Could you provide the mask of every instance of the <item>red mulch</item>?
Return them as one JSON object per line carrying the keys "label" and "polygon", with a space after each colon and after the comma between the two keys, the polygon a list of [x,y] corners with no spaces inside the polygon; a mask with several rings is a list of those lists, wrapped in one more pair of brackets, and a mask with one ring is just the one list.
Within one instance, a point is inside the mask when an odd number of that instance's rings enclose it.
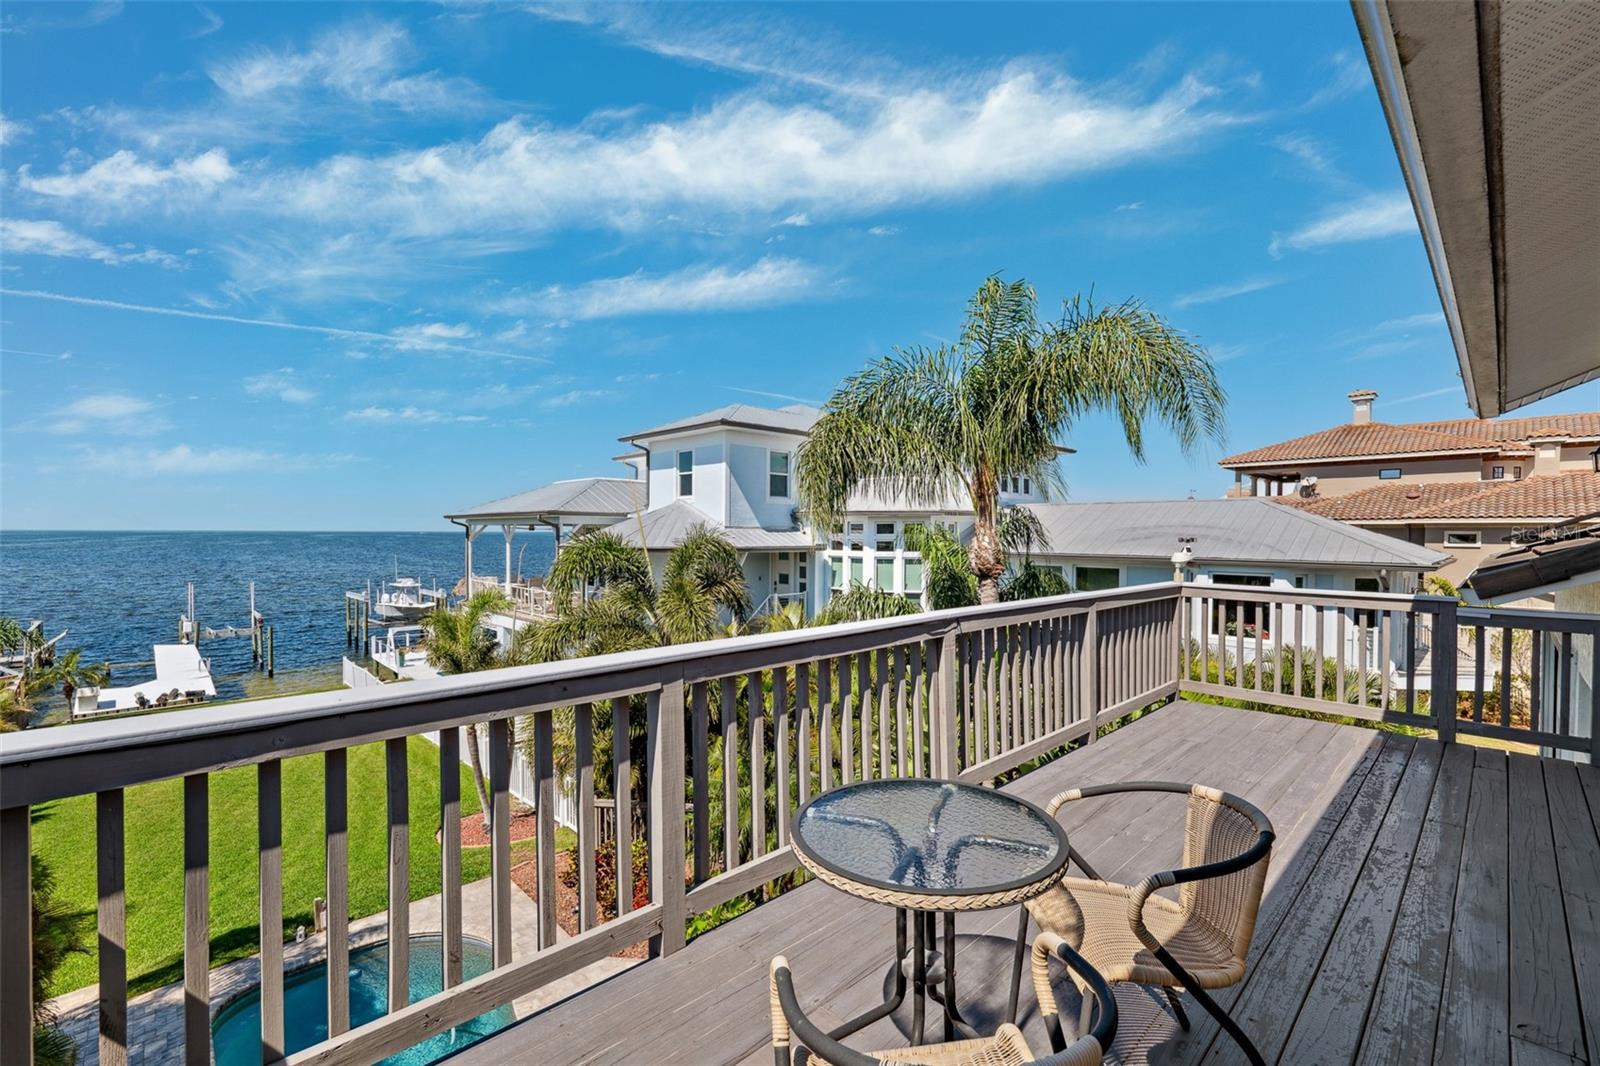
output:
{"label": "red mulch", "polygon": [[[510,823],[510,838],[512,842],[532,839],[536,836],[537,820],[535,813],[531,809],[514,806]],[[462,818],[460,828],[462,847],[484,847],[489,845],[491,841],[480,814],[472,814]]]}
{"label": "red mulch", "polygon": [[[556,854],[557,875],[555,888],[556,920],[561,930],[570,936],[575,936],[579,933],[577,893],[567,883],[572,880],[571,866],[574,860],[571,853],[563,851]],[[530,899],[537,902],[537,861],[533,860],[512,867],[511,879]],[[648,953],[648,944],[641,943],[613,953],[616,958],[645,959]]]}

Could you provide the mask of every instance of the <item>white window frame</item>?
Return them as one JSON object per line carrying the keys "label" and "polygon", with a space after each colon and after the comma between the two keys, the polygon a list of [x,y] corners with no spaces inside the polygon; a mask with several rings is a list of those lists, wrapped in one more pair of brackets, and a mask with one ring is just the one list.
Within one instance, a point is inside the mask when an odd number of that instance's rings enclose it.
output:
{"label": "white window frame", "polygon": [[[1378,475],[1379,480],[1398,480],[1403,479],[1403,467],[1395,467],[1379,468]],[[1393,471],[1392,477],[1388,472]]]}
{"label": "white window frame", "polygon": [[[767,482],[767,494],[769,499],[792,499],[792,456],[790,452],[772,449],[768,449],[766,474]],[[784,480],[785,492],[780,495],[772,492],[773,478],[781,476]],[[782,456],[784,460],[784,469],[781,474],[773,470],[773,456]]]}
{"label": "white window frame", "polygon": [[[1482,547],[1482,531],[1468,530],[1446,530],[1443,534],[1442,544],[1446,547]],[[1453,541],[1452,538],[1467,538]]]}
{"label": "white window frame", "polygon": [[1123,566],[1115,566],[1073,563],[1070,580],[1074,591],[1083,591],[1079,573],[1079,569],[1112,570],[1117,573],[1117,583],[1116,588],[1126,587],[1126,575]]}
{"label": "white window frame", "polygon": [[[694,453],[692,449],[677,450],[675,457],[676,496],[680,498],[694,496]],[[686,455],[689,460],[689,468],[686,472],[683,468],[683,460]],[[688,491],[684,490],[684,477],[688,478]]]}

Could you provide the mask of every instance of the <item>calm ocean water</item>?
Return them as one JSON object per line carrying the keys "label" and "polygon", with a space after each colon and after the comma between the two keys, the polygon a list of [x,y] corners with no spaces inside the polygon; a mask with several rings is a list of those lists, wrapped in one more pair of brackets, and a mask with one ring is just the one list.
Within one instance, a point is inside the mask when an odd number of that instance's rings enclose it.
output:
{"label": "calm ocean water", "polygon": [[[0,613],[24,621],[42,619],[49,636],[68,629],[64,646],[82,648],[86,659],[124,664],[150,660],[152,644],[174,641],[185,604],[185,582],[195,582],[197,614],[203,627],[247,626],[249,615],[249,582],[255,580],[257,608],[275,629],[277,671],[273,682],[251,670],[248,638],[202,642],[202,653],[210,660],[221,700],[279,694],[339,683],[339,662],[344,653],[343,592],[398,573],[449,588],[461,578],[463,558],[461,533],[103,532],[0,531]],[[545,574],[553,557],[553,537],[546,533],[521,533],[512,546],[524,574]],[[497,574],[504,543],[496,529],[477,540],[475,568],[480,574]],[[113,683],[130,684],[154,676],[149,666],[116,671]]]}

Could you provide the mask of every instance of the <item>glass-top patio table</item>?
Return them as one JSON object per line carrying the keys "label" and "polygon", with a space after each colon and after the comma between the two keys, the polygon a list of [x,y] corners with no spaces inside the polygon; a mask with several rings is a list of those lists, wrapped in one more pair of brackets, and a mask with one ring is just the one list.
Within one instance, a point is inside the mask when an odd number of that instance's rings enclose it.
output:
{"label": "glass-top patio table", "polygon": [[[800,861],[821,880],[851,895],[896,908],[896,960],[893,991],[885,1002],[828,1034],[837,1040],[895,1012],[905,997],[906,915],[911,914],[912,1044],[922,1043],[925,1000],[930,994],[943,1007],[945,1040],[955,1038],[957,1028],[970,1037],[977,1035],[959,1014],[955,989],[955,912],[1014,906],[1045,892],[1063,876],[1070,855],[1063,827],[1033,804],[1004,792],[941,780],[912,778],[863,782],[834,789],[811,800],[796,815],[792,837]],[[942,915],[943,989],[930,979],[928,953],[935,944],[935,915]]]}

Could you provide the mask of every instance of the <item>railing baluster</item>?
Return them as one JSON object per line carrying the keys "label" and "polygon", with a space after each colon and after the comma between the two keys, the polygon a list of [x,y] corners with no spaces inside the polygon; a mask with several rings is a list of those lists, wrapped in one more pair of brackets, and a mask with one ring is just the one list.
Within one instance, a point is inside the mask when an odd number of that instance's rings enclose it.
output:
{"label": "railing baluster", "polygon": [[123,1066],[127,1061],[127,986],[124,883],[125,878],[124,793],[122,789],[110,789],[97,793],[96,800],[98,962],[98,1050],[100,1066]]}
{"label": "railing baluster", "polygon": [[1085,710],[1089,724],[1086,741],[1091,744],[1096,741],[1099,722],[1100,681],[1099,660],[1099,604],[1092,604],[1084,619],[1084,634],[1080,656],[1080,679],[1083,690],[1082,706]]}
{"label": "railing baluster", "polygon": [[1572,693],[1571,673],[1572,669],[1572,634],[1569,629],[1560,633],[1560,645],[1557,678],[1557,720],[1555,732],[1562,737],[1572,736],[1571,717]]}
{"label": "railing baluster", "polygon": [[774,747],[776,779],[775,813],[776,823],[775,832],[777,846],[781,848],[788,844],[788,824],[791,806],[790,738],[788,692],[788,666],[779,666],[772,670],[772,717],[774,725]]}
{"label": "railing baluster", "polygon": [[[924,758],[925,734],[927,720],[924,711],[925,691],[924,668],[924,643],[920,639],[911,646],[912,693],[911,700],[911,714],[913,737],[913,776],[925,776],[928,772],[927,763]],[[969,683],[968,692],[972,691]]]}
{"label": "railing baluster", "polygon": [[861,766],[860,781],[872,780],[876,776],[873,771],[874,757],[874,723],[879,710],[874,699],[871,672],[871,652],[864,652],[855,656],[857,689],[860,720],[860,746]]}
{"label": "railing baluster", "polygon": [[385,741],[388,837],[388,1008],[391,1013],[409,1004],[409,845],[409,781],[406,738],[400,737]]}
{"label": "railing baluster", "polygon": [[797,802],[802,806],[810,800],[812,793],[812,783],[813,721],[810,685],[811,663],[801,662],[795,666],[795,677],[797,712],[796,745],[796,763],[798,775]]}
{"label": "railing baluster", "polygon": [[935,753],[933,776],[947,778],[955,777],[959,770],[955,747],[956,732],[955,703],[956,674],[958,655],[956,649],[957,634],[953,626],[945,632],[933,647],[930,669],[933,677],[932,706],[930,721],[935,731],[931,745]]}
{"label": "railing baluster", "polygon": [[1326,633],[1327,621],[1322,605],[1316,605],[1314,609],[1315,627],[1315,655],[1316,659],[1313,689],[1313,696],[1319,700],[1324,698],[1324,680],[1327,667],[1326,644]]}
{"label": "railing baluster", "polygon": [[281,761],[274,759],[258,764],[258,823],[260,964],[261,976],[259,993],[262,1061],[267,1064],[283,1057],[285,1049],[281,843]]}
{"label": "railing baluster", "polygon": [[1481,623],[1473,625],[1474,641],[1474,675],[1473,698],[1473,717],[1476,724],[1481,725],[1483,721],[1485,699],[1486,641],[1487,626]]}
{"label": "railing baluster", "polygon": [[840,740],[840,784],[850,784],[855,780],[853,754],[855,725],[853,712],[856,705],[853,684],[853,659],[848,655],[837,660],[840,708],[839,728]]}
{"label": "railing baluster", "polygon": [[443,988],[451,988],[462,982],[461,803],[461,728],[452,726],[440,730],[439,741],[441,836],[441,913]]}
{"label": "railing baluster", "polygon": [[1386,714],[1390,711],[1392,695],[1392,615],[1390,611],[1385,610],[1379,613],[1379,647],[1378,664],[1381,671],[1381,695],[1380,710]]}
{"label": "railing baluster", "polygon": [[[574,709],[577,816],[577,832],[578,918],[580,933],[593,928],[598,920],[596,869],[596,821],[594,765],[594,709],[592,704],[581,704]],[[697,857],[704,843],[703,837],[710,820],[705,813],[705,789],[697,787],[696,829],[701,839],[697,839]],[[704,738],[705,686],[697,686],[701,719],[702,766],[704,757]],[[697,858],[697,875],[709,869],[709,863]]]}
{"label": "railing baluster", "polygon": [[1337,610],[1336,632],[1337,664],[1336,675],[1337,679],[1336,700],[1341,704],[1345,702],[1346,690],[1346,649],[1347,645],[1346,636],[1347,609],[1342,607]]}
{"label": "railing baluster", "polygon": [[761,671],[748,674],[746,688],[750,762],[752,827],[751,834],[751,859],[757,858],[767,853],[766,832],[766,760],[765,755],[767,724]]}
{"label": "railing baluster", "polygon": [[[896,725],[897,771],[899,777],[910,776],[911,749],[907,716],[907,692],[905,658],[908,649],[902,644],[889,650],[889,655],[892,666]],[[952,709],[958,716],[958,720],[964,719],[959,703]]]}
{"label": "railing baluster", "polygon": [[666,669],[661,690],[649,694],[647,707],[652,721],[648,733],[653,739],[649,761],[652,900],[662,907],[662,923],[659,941],[660,955],[667,956],[679,950],[685,945],[687,920],[684,871],[684,777],[682,770],[684,751],[684,699],[681,669]]}
{"label": "railing baluster", "polygon": [[[627,697],[612,698],[612,731],[614,816],[615,820],[614,847],[617,906],[618,918],[628,913],[633,909],[634,875],[632,856],[633,828],[632,801],[632,754],[630,724],[630,705]],[[732,797],[733,853],[736,860],[737,832],[737,747],[727,747],[724,755],[732,751],[733,757],[724,759],[725,774],[731,781]],[[724,725],[730,715],[736,715],[731,694],[731,680],[725,680]],[[729,868],[736,863],[730,859]]]}
{"label": "railing baluster", "polygon": [[1406,714],[1417,715],[1415,702],[1416,690],[1417,610],[1413,603],[1405,612],[1406,626]]}
{"label": "railing baluster", "polygon": [[819,791],[824,793],[832,789],[834,782],[834,757],[835,705],[832,690],[832,680],[836,672],[830,660],[823,659],[816,662],[820,719],[818,735],[819,765]]}
{"label": "railing baluster", "polygon": [[28,1066],[33,1060],[32,939],[31,808],[25,805],[0,809],[0,1046],[22,1066]]}
{"label": "railing baluster", "polygon": [[1530,630],[1530,642],[1531,646],[1530,657],[1530,715],[1529,728],[1537,730],[1541,729],[1541,713],[1543,709],[1543,634],[1538,629]]}
{"label": "railing baluster", "polygon": [[1263,631],[1266,627],[1268,611],[1252,606],[1251,615],[1254,619],[1254,631],[1255,685],[1257,691],[1265,691],[1265,675],[1263,653]]}
{"label": "railing baluster", "polygon": [[209,1005],[209,836],[208,775],[201,773],[185,776],[184,781],[184,1031],[185,1061],[191,1066],[209,1066],[211,1059],[211,1035]]}
{"label": "railing baluster", "polygon": [[885,779],[893,776],[894,764],[894,714],[888,650],[880,647],[876,655],[876,695],[875,700],[878,737],[879,767],[879,777]]}
{"label": "railing baluster", "polygon": [[[348,845],[348,804],[347,749],[339,748],[324,752],[324,810],[326,921],[325,927],[328,1019],[330,1037],[349,1030]],[[459,817],[455,829],[459,838]],[[448,822],[441,826],[447,832]]]}
{"label": "railing baluster", "polygon": [[511,763],[510,720],[497,718],[489,723],[489,778],[491,858],[491,939],[493,964],[495,968],[511,963],[513,955],[511,913],[511,893],[514,889],[510,878],[510,806],[509,783]]}
{"label": "railing baluster", "polygon": [[693,685],[691,746],[693,793],[693,877],[697,885],[710,877],[709,815],[709,767],[708,763],[709,697],[706,683]]}
{"label": "railing baluster", "polygon": [[1498,722],[1502,727],[1510,727],[1512,723],[1511,717],[1512,703],[1512,669],[1513,629],[1509,624],[1501,628],[1501,645],[1500,704]]}
{"label": "railing baluster", "polygon": [[1357,705],[1364,708],[1367,706],[1367,697],[1369,689],[1369,666],[1368,639],[1370,631],[1370,612],[1358,610],[1355,613],[1358,646],[1357,653],[1358,666],[1357,673],[1358,680]]}
{"label": "railing baluster", "polygon": [[982,643],[980,665],[987,721],[988,758],[993,759],[1000,755],[1002,748],[1002,727],[998,701],[998,680],[999,630],[995,628],[986,628],[979,633]]}
{"label": "railing baluster", "polygon": [[554,763],[554,713],[548,709],[533,713],[533,745],[537,819],[535,847],[536,855],[539,949],[551,948],[557,943],[555,818],[556,790]]}

